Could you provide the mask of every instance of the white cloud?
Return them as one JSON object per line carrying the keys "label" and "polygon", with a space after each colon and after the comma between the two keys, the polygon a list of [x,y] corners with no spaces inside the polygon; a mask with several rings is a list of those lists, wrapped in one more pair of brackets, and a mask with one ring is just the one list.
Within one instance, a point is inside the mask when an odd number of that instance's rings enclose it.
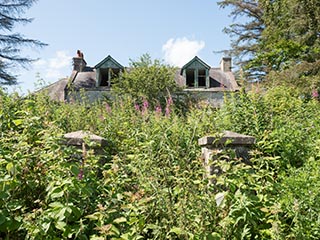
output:
{"label": "white cloud", "polygon": [[205,46],[205,42],[203,41],[190,40],[185,37],[181,38],[177,38],[177,39],[172,38],[167,41],[162,47],[162,51],[164,52],[164,57],[165,61],[172,65],[176,66],[181,67],[199,53]]}
{"label": "white cloud", "polygon": [[56,54],[57,55],[53,58],[49,59],[49,68],[58,69],[60,69],[69,66],[71,62],[71,59],[72,57],[68,55],[68,52],[62,51],[57,51]]}
{"label": "white cloud", "polygon": [[46,81],[55,81],[61,78],[66,76],[66,72],[67,74],[71,73],[71,62],[72,56],[70,56],[68,51],[57,51],[54,57],[47,59],[41,59],[37,61],[33,64],[35,70],[41,74],[39,75],[44,77]]}
{"label": "white cloud", "polygon": [[40,68],[46,65],[47,65],[47,61],[42,59],[40,59],[36,61],[33,63],[34,68],[35,67],[36,68]]}
{"label": "white cloud", "polygon": [[53,69],[47,69],[44,77],[46,78],[44,79],[53,79],[57,80],[63,77],[61,72],[59,70]]}

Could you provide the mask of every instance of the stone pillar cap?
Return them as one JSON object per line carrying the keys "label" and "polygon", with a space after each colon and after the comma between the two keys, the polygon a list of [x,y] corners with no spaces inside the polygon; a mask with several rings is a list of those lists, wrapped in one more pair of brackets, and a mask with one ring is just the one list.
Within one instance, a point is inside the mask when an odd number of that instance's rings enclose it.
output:
{"label": "stone pillar cap", "polygon": [[218,145],[222,145],[226,143],[227,142],[231,142],[228,144],[232,146],[241,145],[253,145],[255,142],[255,138],[251,136],[237,133],[230,131],[224,131],[222,135],[223,136],[207,136],[203,137],[198,140],[198,144],[201,146],[211,145],[215,146]]}
{"label": "stone pillar cap", "polygon": [[85,142],[84,139],[87,138],[91,141],[94,142],[98,143],[102,147],[106,146],[107,143],[105,139],[97,135],[87,132],[81,130],[79,131],[68,133],[67,132],[64,136],[67,145],[80,146]]}

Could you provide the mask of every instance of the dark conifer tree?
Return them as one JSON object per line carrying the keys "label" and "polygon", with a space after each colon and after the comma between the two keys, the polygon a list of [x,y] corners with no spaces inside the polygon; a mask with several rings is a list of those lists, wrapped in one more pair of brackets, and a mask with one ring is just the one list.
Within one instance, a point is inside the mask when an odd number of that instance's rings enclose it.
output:
{"label": "dark conifer tree", "polygon": [[11,85],[17,83],[17,75],[12,73],[12,70],[18,67],[28,67],[31,62],[35,60],[30,58],[21,56],[21,47],[42,47],[46,45],[40,41],[27,38],[19,33],[14,32],[15,26],[19,24],[25,24],[30,23],[32,19],[23,17],[23,15],[27,9],[29,9],[37,0],[0,0],[0,84],[7,84]]}
{"label": "dark conifer tree", "polygon": [[[231,10],[230,16],[234,18],[234,23],[224,29],[227,34],[231,36],[231,48],[227,53],[231,55],[235,58],[237,64],[244,67],[254,58],[259,49],[262,36],[262,32],[264,31],[265,27],[263,16],[263,10],[260,5],[258,0],[224,0],[217,3],[222,8],[230,8]],[[261,72],[256,70],[255,70],[255,72]]]}

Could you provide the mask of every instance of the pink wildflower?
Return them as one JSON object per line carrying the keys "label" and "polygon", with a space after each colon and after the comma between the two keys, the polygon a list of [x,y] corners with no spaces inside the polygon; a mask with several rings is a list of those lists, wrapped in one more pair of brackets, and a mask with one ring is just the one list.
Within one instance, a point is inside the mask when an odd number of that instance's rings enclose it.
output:
{"label": "pink wildflower", "polygon": [[160,105],[157,105],[155,110],[156,116],[160,116],[162,112],[162,109]]}
{"label": "pink wildflower", "polygon": [[134,107],[137,112],[141,111],[140,110],[140,106],[137,104],[135,104]]}
{"label": "pink wildflower", "polygon": [[109,104],[107,102],[106,105],[106,109],[107,113],[111,113],[111,108]]}
{"label": "pink wildflower", "polygon": [[166,107],[165,110],[165,116],[168,117],[170,116],[171,111],[169,107]]}
{"label": "pink wildflower", "polygon": [[170,116],[171,112],[171,106],[173,103],[172,97],[170,96],[167,100],[167,102],[165,110],[165,116],[168,117]]}
{"label": "pink wildflower", "polygon": [[319,95],[318,91],[314,88],[312,91],[312,97],[316,99],[320,96]]}
{"label": "pink wildflower", "polygon": [[148,101],[145,99],[144,99],[142,107],[142,114],[146,113],[148,109],[149,105]]}
{"label": "pink wildflower", "polygon": [[83,179],[83,169],[80,169],[80,171],[78,175],[78,179],[81,180]]}
{"label": "pink wildflower", "polygon": [[144,98],[143,104],[143,108],[147,109],[149,106],[149,104],[147,100],[145,99]]}

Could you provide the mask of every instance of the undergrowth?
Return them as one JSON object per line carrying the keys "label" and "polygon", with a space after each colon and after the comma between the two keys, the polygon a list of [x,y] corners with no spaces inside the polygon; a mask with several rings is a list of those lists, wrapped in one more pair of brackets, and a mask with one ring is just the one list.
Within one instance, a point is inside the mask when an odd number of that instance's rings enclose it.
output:
{"label": "undergrowth", "polygon": [[[151,108],[146,101],[139,105],[130,99],[92,104],[84,102],[70,104],[50,101],[45,95],[32,95],[25,98],[0,92],[0,104],[1,134],[0,143],[0,238],[7,239],[203,239],[319,239],[319,189],[320,123],[318,115],[320,106],[317,100],[303,100],[293,89],[275,88],[263,94],[241,92],[226,98],[225,104],[220,110],[201,104],[181,115],[170,98],[165,107]],[[230,161],[219,161],[221,155],[214,155],[212,160],[224,170],[223,175],[215,176],[217,184],[211,186],[205,176],[198,139],[206,135],[219,133],[228,130],[256,137],[256,143],[251,152],[251,165],[241,164],[232,152],[225,152]],[[79,149],[62,144],[64,133],[83,130],[105,137],[108,143],[101,156],[94,154],[93,148]]]}

